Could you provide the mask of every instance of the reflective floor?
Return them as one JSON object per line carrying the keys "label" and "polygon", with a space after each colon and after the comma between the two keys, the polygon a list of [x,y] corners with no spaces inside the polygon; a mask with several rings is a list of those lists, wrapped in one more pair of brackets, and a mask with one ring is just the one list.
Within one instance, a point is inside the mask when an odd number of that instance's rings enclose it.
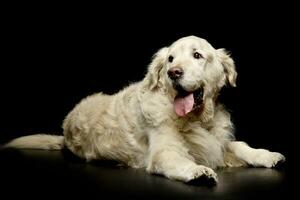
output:
{"label": "reflective floor", "polygon": [[86,163],[73,156],[68,150],[60,151],[26,150],[20,150],[6,149],[0,151],[0,174],[1,186],[0,190],[2,194],[6,193],[13,197],[29,197],[32,199],[69,197],[67,198],[84,197],[97,197],[97,199],[120,198],[126,197],[131,198],[135,197],[140,199],[149,198],[153,199],[162,198],[166,199],[170,198],[187,199],[284,199],[297,191],[293,187],[292,180],[297,176],[293,175],[294,170],[286,163],[278,169],[250,168],[230,168],[218,170],[219,182],[216,186],[206,186],[205,183],[197,183],[190,185],[179,182],[169,180],[160,176],[150,175],[146,173],[143,169],[134,169],[118,167],[115,162],[101,161]]}

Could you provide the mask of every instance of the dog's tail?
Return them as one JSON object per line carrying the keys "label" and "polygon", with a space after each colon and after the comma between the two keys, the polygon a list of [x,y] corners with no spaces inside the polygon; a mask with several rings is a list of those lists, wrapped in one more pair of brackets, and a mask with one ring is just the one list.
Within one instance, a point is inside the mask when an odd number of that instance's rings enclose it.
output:
{"label": "dog's tail", "polygon": [[41,134],[34,134],[36,135],[32,135],[20,137],[13,140],[2,147],[5,148],[9,148],[28,149],[35,149],[54,150],[59,150],[63,148],[64,146],[64,136],[53,135]]}

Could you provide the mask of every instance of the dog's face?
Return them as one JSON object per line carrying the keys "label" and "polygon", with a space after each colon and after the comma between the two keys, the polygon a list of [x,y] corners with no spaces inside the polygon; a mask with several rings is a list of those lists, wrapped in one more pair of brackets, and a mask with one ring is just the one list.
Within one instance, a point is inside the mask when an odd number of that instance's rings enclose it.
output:
{"label": "dog's face", "polygon": [[179,40],[174,43],[169,47],[168,52],[166,56],[165,66],[167,73],[164,75],[168,76],[164,78],[179,92],[184,92],[182,91],[191,92],[198,90],[201,86],[202,88],[205,81],[206,73],[210,71],[218,72],[222,70],[219,65],[212,66],[216,69],[211,70],[207,69],[207,64],[212,61],[214,54],[212,47],[207,43],[198,38],[192,37],[187,37]]}
{"label": "dog's face", "polygon": [[170,46],[162,49],[157,53],[151,65],[148,73],[152,73],[152,80],[154,85],[157,78],[156,86],[165,88],[170,94],[174,100],[174,107],[175,111],[178,116],[184,116],[196,108],[201,106],[205,99],[212,99],[228,81],[230,85],[235,86],[236,75],[235,67],[233,61],[226,53],[223,49],[216,50],[205,40],[194,36],[190,36],[179,39]]}

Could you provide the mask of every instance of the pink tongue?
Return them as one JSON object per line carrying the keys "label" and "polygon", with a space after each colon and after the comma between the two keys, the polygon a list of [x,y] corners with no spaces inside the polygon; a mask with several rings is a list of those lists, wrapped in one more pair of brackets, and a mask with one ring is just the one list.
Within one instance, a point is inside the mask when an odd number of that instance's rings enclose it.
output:
{"label": "pink tongue", "polygon": [[184,97],[176,97],[174,101],[174,108],[177,115],[181,117],[185,116],[187,114],[192,111],[194,103],[194,100],[193,93],[190,93],[190,94]]}

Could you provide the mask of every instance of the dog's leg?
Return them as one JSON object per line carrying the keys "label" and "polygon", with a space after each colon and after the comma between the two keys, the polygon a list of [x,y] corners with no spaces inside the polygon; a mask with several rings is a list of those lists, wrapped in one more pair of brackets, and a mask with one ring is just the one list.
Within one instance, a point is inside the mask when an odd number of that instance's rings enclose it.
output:
{"label": "dog's leg", "polygon": [[228,150],[227,154],[231,156],[225,157],[225,162],[227,162],[227,165],[230,166],[230,162],[236,163],[238,163],[232,160],[240,160],[240,161],[252,166],[257,167],[265,167],[269,168],[274,167],[280,162],[284,162],[285,158],[282,154],[275,152],[271,152],[267,150],[263,149],[256,149],[249,147],[246,143],[242,142],[235,141],[228,143]]}
{"label": "dog's leg", "polygon": [[174,131],[167,128],[162,129],[164,130],[158,130],[149,134],[149,156],[147,166],[147,170],[149,173],[160,174],[165,176],[171,179],[186,182],[200,178],[204,178],[213,183],[217,183],[217,174],[211,169],[207,167],[201,165],[197,165],[194,161],[193,157],[188,154],[188,150],[184,146],[182,137]]}

